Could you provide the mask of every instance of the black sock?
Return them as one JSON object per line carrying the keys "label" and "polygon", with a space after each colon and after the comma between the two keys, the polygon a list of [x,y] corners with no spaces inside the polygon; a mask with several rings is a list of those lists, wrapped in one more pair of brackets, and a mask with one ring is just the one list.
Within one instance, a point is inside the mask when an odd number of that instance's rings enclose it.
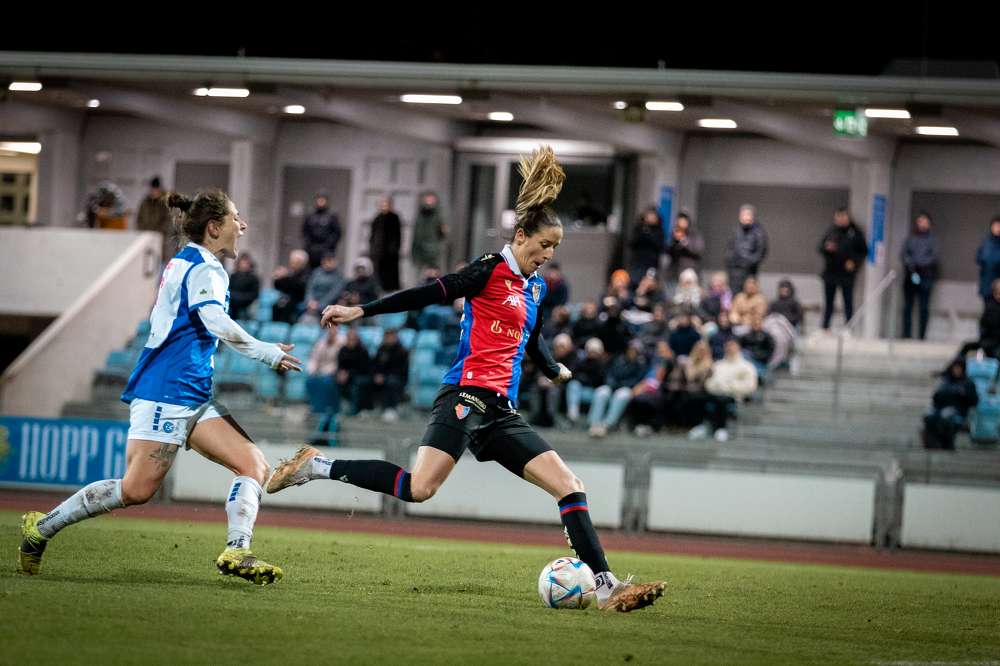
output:
{"label": "black sock", "polygon": [[602,547],[591,521],[585,493],[577,492],[562,498],[558,503],[560,509],[561,519],[573,548],[576,552],[578,557],[589,566],[595,575],[608,571],[609,567]]}
{"label": "black sock", "polygon": [[359,487],[393,496],[408,502],[413,502],[410,490],[411,474],[399,467],[389,462],[376,460],[334,460],[331,465],[330,478],[354,485]]}

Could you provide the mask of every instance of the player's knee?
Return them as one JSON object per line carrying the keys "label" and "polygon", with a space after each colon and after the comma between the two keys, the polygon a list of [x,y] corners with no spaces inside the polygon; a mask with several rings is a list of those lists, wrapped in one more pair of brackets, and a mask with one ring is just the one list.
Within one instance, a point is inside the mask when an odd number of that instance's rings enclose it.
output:
{"label": "player's knee", "polygon": [[262,485],[266,482],[270,475],[270,467],[262,452],[254,446],[251,454],[242,462],[235,471],[240,476],[245,476],[254,479],[258,484]]}
{"label": "player's knee", "polygon": [[135,482],[123,481],[121,489],[122,497],[122,503],[126,506],[140,505],[146,503],[153,497],[161,485],[157,482],[156,483],[147,481]]}
{"label": "player's knee", "polygon": [[560,489],[560,494],[563,496],[573,493],[582,493],[586,491],[583,483],[579,478],[572,474],[570,474],[563,482],[563,488]]}
{"label": "player's knee", "polygon": [[435,495],[439,487],[439,484],[425,483],[415,483],[411,482],[410,492],[413,502],[420,503],[428,500]]}

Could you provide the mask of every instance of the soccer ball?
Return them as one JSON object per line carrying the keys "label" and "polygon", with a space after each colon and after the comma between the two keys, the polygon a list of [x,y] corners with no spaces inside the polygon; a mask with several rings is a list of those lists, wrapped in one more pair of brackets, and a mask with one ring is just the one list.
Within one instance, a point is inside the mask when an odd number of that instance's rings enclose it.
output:
{"label": "soccer ball", "polygon": [[552,608],[586,609],[596,600],[596,584],[594,574],[588,565],[578,559],[570,557],[561,557],[551,562],[542,569],[538,582],[538,590],[543,603]]}

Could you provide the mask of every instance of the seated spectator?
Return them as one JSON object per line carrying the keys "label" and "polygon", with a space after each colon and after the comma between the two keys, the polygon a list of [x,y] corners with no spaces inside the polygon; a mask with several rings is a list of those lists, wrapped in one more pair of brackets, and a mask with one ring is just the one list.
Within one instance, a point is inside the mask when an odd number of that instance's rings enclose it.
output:
{"label": "seated spectator", "polygon": [[546,294],[540,305],[540,309],[543,317],[547,319],[552,311],[559,306],[565,306],[569,301],[570,293],[569,286],[562,273],[558,262],[549,262],[544,270],[543,277],[546,283],[547,289]]}
{"label": "seated spectator", "polygon": [[361,256],[354,264],[354,278],[344,286],[339,302],[343,305],[356,306],[371,302],[378,298],[379,288],[377,281],[373,276],[373,265],[370,259]]}
{"label": "seated spectator", "polygon": [[739,337],[744,356],[752,363],[757,371],[758,380],[762,385],[766,381],[768,365],[774,353],[775,343],[773,338],[763,327],[763,318],[756,313],[752,313],[750,320],[750,328],[746,333]]}
{"label": "seated spectator", "polygon": [[623,353],[632,336],[630,328],[622,318],[622,309],[617,300],[611,297],[604,297],[605,311],[601,316],[601,323],[596,334],[603,344],[605,352],[610,356],[614,356]]}
{"label": "seated spectator", "polygon": [[[540,373],[536,383],[540,389],[541,397],[539,420],[539,425],[565,425],[557,421],[559,408],[565,393],[565,385],[557,384],[550,381]],[[567,333],[556,335],[552,340],[552,353],[556,362],[565,365],[570,371],[575,373],[580,360],[580,352],[575,346],[571,337]]]}
{"label": "seated spectator", "polygon": [[249,319],[249,307],[258,299],[260,290],[260,281],[256,271],[254,262],[249,253],[243,252],[237,260],[234,272],[230,276],[230,316],[234,319]]}
{"label": "seated spectator", "polygon": [[717,329],[709,338],[709,343],[713,359],[717,361],[723,358],[725,353],[725,346],[728,341],[736,337],[730,322],[728,310],[722,310],[719,315]]}
{"label": "seated spectator", "polygon": [[577,347],[581,347],[591,338],[596,336],[601,326],[601,323],[596,302],[592,300],[588,300],[583,303],[579,316],[572,326],[572,338],[574,343]]}
{"label": "seated spectator", "polygon": [[667,379],[674,370],[676,363],[669,346],[665,340],[660,340],[656,346],[656,353],[646,376],[640,384],[633,388],[633,397],[627,408],[628,417],[638,437],[647,437],[665,425],[670,398]]}
{"label": "seated spectator", "polygon": [[579,421],[581,404],[591,405],[596,388],[604,384],[606,365],[606,359],[604,346],[600,338],[592,338],[585,343],[586,354],[577,364],[576,368],[573,372],[573,378],[566,385],[567,415],[571,423],[575,425]]}
{"label": "seated spectator", "polygon": [[740,328],[749,326],[751,316],[755,314],[759,315],[761,319],[767,314],[768,303],[760,291],[759,283],[756,277],[750,276],[745,279],[743,290],[733,298],[730,314],[730,321],[734,327]]}
{"label": "seated spectator", "polygon": [[756,370],[753,365],[742,356],[739,340],[733,339],[727,342],[723,359],[715,362],[712,367],[712,372],[705,385],[704,404],[705,422],[694,427],[689,433],[689,438],[694,440],[703,439],[713,430],[716,441],[726,442],[729,436],[726,424],[731,412],[735,414],[736,404],[755,392],[758,386]]}
{"label": "seated spectator", "polygon": [[657,303],[654,307],[651,321],[644,324],[639,328],[637,336],[642,343],[644,348],[644,353],[648,356],[653,356],[658,341],[667,337],[670,333],[669,323],[666,314],[666,306],[661,303]]}
{"label": "seated spectator", "polygon": [[356,329],[352,327],[348,330],[345,342],[338,354],[338,368],[336,377],[341,395],[349,400],[350,406],[348,414],[353,416],[364,410],[369,409],[371,405],[372,366],[370,355],[362,343]]}
{"label": "seated spectator", "polygon": [[970,352],[981,348],[986,356],[1000,359],[1000,278],[992,281],[990,298],[985,302],[984,309],[979,322],[979,339],[964,344],[958,355],[963,358]]}
{"label": "seated spectator", "polygon": [[334,253],[326,252],[322,257],[319,267],[313,270],[307,283],[305,298],[305,311],[299,321],[303,323],[319,323],[321,314],[324,308],[337,302],[345,286],[347,281],[338,268],[338,259]]}
{"label": "seated spectator", "polygon": [[789,279],[785,278],[780,281],[778,285],[777,300],[771,302],[769,308],[770,313],[783,315],[793,327],[800,333],[804,333],[804,323],[803,310],[802,306],[795,296],[795,288],[793,284]]}
{"label": "seated spectator", "polygon": [[609,365],[605,377],[605,383],[595,390],[588,416],[589,434],[593,437],[605,437],[608,429],[616,426],[631,400],[635,387],[640,385],[647,372],[648,365],[644,356],[642,342],[635,340],[629,344],[624,353],[614,358]]}
{"label": "seated spectator", "polygon": [[647,274],[641,278],[632,299],[632,308],[644,312],[651,313],[655,305],[662,302],[663,296],[661,292],[658,280],[654,274]]}
{"label": "seated spectator", "polygon": [[397,329],[390,328],[385,330],[382,342],[377,351],[373,364],[372,393],[374,407],[383,406],[382,419],[387,422],[394,422],[398,420],[396,408],[404,394],[408,379],[409,354],[399,341]]}
{"label": "seated spectator", "polygon": [[623,269],[618,269],[613,272],[610,277],[607,289],[602,300],[602,311],[606,309],[609,299],[615,299],[622,310],[626,310],[631,307],[632,299],[631,280],[627,271]]}
{"label": "seated spectator", "polygon": [[977,405],[979,399],[975,385],[966,375],[966,362],[964,358],[955,358],[942,376],[942,380],[932,397],[932,408],[924,415],[924,446],[928,449],[937,449],[954,450],[954,441],[956,433],[966,424],[969,410]]}
{"label": "seated spectator", "polygon": [[677,288],[671,301],[673,314],[685,313],[692,316],[700,311],[702,295],[697,274],[693,269],[685,269],[680,275]]}
{"label": "seated spectator", "polygon": [[701,336],[692,321],[692,317],[687,314],[681,314],[673,320],[674,329],[670,334],[668,342],[675,357],[680,357],[689,354],[694,345],[700,340]]}
{"label": "seated spectator", "polygon": [[293,323],[297,321],[304,303],[306,288],[310,272],[309,257],[305,250],[298,249],[290,251],[288,267],[282,266],[276,268],[273,277],[274,288],[282,293],[272,308],[272,317],[274,321]]}
{"label": "seated spectator", "polygon": [[724,310],[728,312],[732,307],[732,294],[728,285],[728,277],[726,273],[721,271],[712,274],[709,283],[709,287],[701,303],[701,309],[703,316],[706,320],[718,321],[719,313]]}
{"label": "seated spectator", "polygon": [[667,379],[667,391],[669,395],[668,412],[665,416],[670,422],[681,427],[690,428],[704,421],[705,384],[712,372],[713,362],[710,348],[707,341],[699,340],[691,350],[689,355],[678,359],[677,363]]}
{"label": "seated spectator", "polygon": [[[335,377],[337,370],[337,358],[344,341],[337,328],[335,327],[328,330],[327,334],[318,339],[312,348],[306,368],[307,373],[306,386],[311,412],[321,416],[317,425],[317,433],[328,434],[336,428],[336,417],[340,410],[340,389]],[[321,437],[313,442],[325,445],[330,444],[326,438]]]}
{"label": "seated spectator", "polygon": [[556,336],[564,333],[571,334],[573,326],[571,319],[571,313],[568,307],[564,305],[559,305],[554,308],[548,319],[544,321],[542,333],[543,337],[547,340],[554,340]]}
{"label": "seated spectator", "polygon": [[770,313],[763,321],[763,330],[771,336],[774,342],[774,351],[768,364],[768,372],[787,364],[795,375],[797,366],[793,359],[793,354],[798,336],[798,332],[782,314]]}

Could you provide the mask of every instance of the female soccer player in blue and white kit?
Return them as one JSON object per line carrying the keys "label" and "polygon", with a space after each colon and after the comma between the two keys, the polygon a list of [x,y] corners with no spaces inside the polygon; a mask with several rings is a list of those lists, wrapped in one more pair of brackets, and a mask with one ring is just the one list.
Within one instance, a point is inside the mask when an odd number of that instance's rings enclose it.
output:
{"label": "female soccer player in blue and white kit", "polygon": [[537,270],[552,257],[563,236],[561,223],[549,204],[559,195],[565,176],[550,147],[541,149],[519,165],[524,182],[519,193],[514,239],[499,252],[485,255],[461,270],[421,287],[402,291],[359,307],[329,306],[321,317],[324,325],[346,324],[363,317],[422,308],[433,303],[466,298],[456,362],[443,379],[412,472],[385,461],[329,459],[312,447],[304,447],[291,459],[280,464],[267,486],[268,493],[319,479],[333,479],[416,503],[430,499],[445,481],[466,449],[480,461],[495,461],[518,476],[541,487],[556,500],[568,540],[580,558],[595,572],[597,603],[603,610],[627,612],[650,605],[664,592],[664,582],[638,583],[618,580],[611,571],[590,516],[584,486],[543,438],[533,431],[516,410],[523,355],[528,354],[547,377],[554,382],[569,381],[572,372],[551,357],[542,337],[539,307],[547,289]]}
{"label": "female soccer player in blue and white kit", "polygon": [[269,467],[262,453],[222,405],[212,399],[213,357],[220,339],[240,353],[264,363],[277,371],[300,370],[300,361],[289,354],[292,345],[262,343],[250,335],[228,316],[229,278],[220,260],[236,256],[238,239],[248,227],[231,200],[221,191],[200,192],[193,200],[178,194],[167,195],[167,204],[181,213],[181,229],[190,242],[167,264],[161,280],[157,300],[150,317],[151,332],[121,399],[131,406],[124,478],[99,481],[84,487],[47,514],[32,511],[22,517],[22,542],[19,549],[18,572],[37,575],[47,542],[64,527],[103,513],[148,501],[159,488],[180,447],[185,445],[236,474],[227,496],[228,535],[226,548],[216,561],[220,574],[238,576],[261,586],[278,581],[283,570],[252,555],[250,547],[263,484],[268,479]]}

